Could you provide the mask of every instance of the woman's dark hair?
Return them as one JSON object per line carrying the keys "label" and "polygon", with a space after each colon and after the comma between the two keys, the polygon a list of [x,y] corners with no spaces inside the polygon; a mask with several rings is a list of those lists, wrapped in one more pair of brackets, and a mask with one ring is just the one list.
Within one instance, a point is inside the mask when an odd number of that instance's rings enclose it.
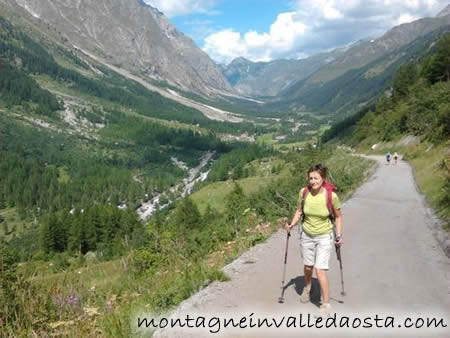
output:
{"label": "woman's dark hair", "polygon": [[309,178],[309,174],[312,172],[318,172],[324,180],[326,179],[327,175],[328,168],[324,166],[321,164],[315,164],[308,169],[307,174],[307,178]]}

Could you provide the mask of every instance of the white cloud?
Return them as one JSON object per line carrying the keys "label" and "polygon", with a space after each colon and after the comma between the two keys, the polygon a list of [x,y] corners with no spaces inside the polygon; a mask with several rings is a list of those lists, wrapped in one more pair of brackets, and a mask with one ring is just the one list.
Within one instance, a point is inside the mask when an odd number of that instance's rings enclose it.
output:
{"label": "white cloud", "polygon": [[[334,20],[342,18],[343,16],[340,10],[336,8],[336,1],[331,0],[317,0],[315,1],[307,1],[306,4],[309,8],[306,13],[310,14],[312,10],[320,15],[319,16],[326,20]],[[303,9],[299,6],[299,10]]]}
{"label": "white cloud", "polygon": [[270,41],[270,35],[266,33],[260,34],[255,31],[250,31],[245,34],[244,39],[245,42],[249,48],[260,48],[262,47]]}
{"label": "white cloud", "polygon": [[420,6],[421,1],[417,0],[405,0],[405,3],[406,7],[413,10],[417,10]]}
{"label": "white cloud", "polygon": [[243,41],[240,33],[229,29],[231,30],[224,30],[213,34],[209,36],[205,39],[205,50],[211,53],[210,56],[221,61],[225,60],[229,60],[237,57],[246,55],[248,47],[244,41]]}
{"label": "white cloud", "polygon": [[217,0],[143,0],[148,4],[154,7],[163,12],[166,16],[170,18],[176,16],[180,16],[188,14],[197,13],[216,13],[211,11],[215,4],[216,4]]}
{"label": "white cloud", "polygon": [[270,26],[267,32],[257,32],[253,30],[241,33],[232,28],[225,29],[205,37],[203,49],[216,61],[224,63],[230,62],[233,58],[241,56],[254,61],[269,61],[276,58],[297,58],[349,44],[360,39],[379,36],[395,25],[410,22],[422,17],[433,16],[447,5],[448,0],[294,0],[293,5],[293,11],[279,14],[276,19]]}
{"label": "white cloud", "polygon": [[231,29],[226,29],[210,35],[205,40],[205,44],[203,49],[214,59],[220,62],[228,62],[237,57],[242,56],[255,61],[269,61],[283,54],[292,50],[307,30],[307,26],[300,22],[295,20],[295,12],[280,13],[275,21],[271,26],[268,33],[259,33],[255,31],[250,31],[242,35],[238,32]]}
{"label": "white cloud", "polygon": [[398,25],[411,22],[414,21],[418,19],[418,17],[410,15],[411,14],[401,14],[396,21],[396,25]]}

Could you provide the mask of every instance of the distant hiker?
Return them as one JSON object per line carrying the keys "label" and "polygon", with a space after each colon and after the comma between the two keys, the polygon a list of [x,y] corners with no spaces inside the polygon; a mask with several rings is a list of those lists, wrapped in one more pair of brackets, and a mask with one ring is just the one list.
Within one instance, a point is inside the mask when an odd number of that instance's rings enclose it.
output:
{"label": "distant hiker", "polygon": [[391,157],[391,153],[389,152],[384,156],[386,156],[386,160],[388,165],[390,164]]}
{"label": "distant hiker", "polygon": [[394,164],[397,164],[398,156],[397,152],[394,152],[393,159],[394,157]]}
{"label": "distant hiker", "polygon": [[319,164],[310,167],[307,174],[308,185],[300,190],[299,197],[299,203],[294,215],[290,224],[286,224],[286,230],[290,231],[295,224],[302,219],[300,238],[302,256],[304,264],[304,272],[305,286],[300,297],[301,302],[306,303],[310,301],[310,293],[311,289],[313,268],[314,268],[320,285],[322,300],[320,311],[323,316],[327,316],[330,312],[329,295],[329,285],[327,273],[329,266],[329,261],[333,245],[333,219],[336,226],[335,233],[335,244],[340,247],[343,243],[342,230],[343,230],[340,201],[336,193],[333,192],[335,187],[330,183],[326,181],[327,172],[327,168]]}

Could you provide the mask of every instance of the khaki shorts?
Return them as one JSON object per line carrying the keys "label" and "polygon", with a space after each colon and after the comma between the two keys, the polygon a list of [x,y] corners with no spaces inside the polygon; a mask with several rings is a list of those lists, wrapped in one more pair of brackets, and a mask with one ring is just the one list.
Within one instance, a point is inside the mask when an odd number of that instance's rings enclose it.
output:
{"label": "khaki shorts", "polygon": [[300,235],[301,251],[304,265],[310,266],[314,266],[314,268],[324,270],[328,270],[329,266],[329,261],[333,244],[333,234],[331,233],[322,235],[312,236],[308,235],[306,232],[302,231]]}

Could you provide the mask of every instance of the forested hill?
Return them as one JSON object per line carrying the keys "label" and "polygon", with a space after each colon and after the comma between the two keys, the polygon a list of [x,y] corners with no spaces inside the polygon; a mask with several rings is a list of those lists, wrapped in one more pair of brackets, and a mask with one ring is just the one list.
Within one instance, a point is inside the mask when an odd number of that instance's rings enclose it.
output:
{"label": "forested hill", "polygon": [[[417,163],[416,170],[419,175],[424,171],[424,178],[418,177],[419,183],[426,193],[434,206],[440,211],[448,224],[450,224],[450,165],[448,156],[450,128],[450,33],[445,33],[436,44],[431,47],[425,55],[400,67],[393,77],[390,90],[381,94],[375,104],[362,110],[358,113],[336,124],[323,135],[322,141],[327,142],[337,140],[359,148],[364,151],[377,150],[385,152],[390,151],[403,151],[406,158],[412,161],[423,161],[427,164]],[[406,136],[416,144],[408,147],[407,142],[401,147],[402,141]]]}

